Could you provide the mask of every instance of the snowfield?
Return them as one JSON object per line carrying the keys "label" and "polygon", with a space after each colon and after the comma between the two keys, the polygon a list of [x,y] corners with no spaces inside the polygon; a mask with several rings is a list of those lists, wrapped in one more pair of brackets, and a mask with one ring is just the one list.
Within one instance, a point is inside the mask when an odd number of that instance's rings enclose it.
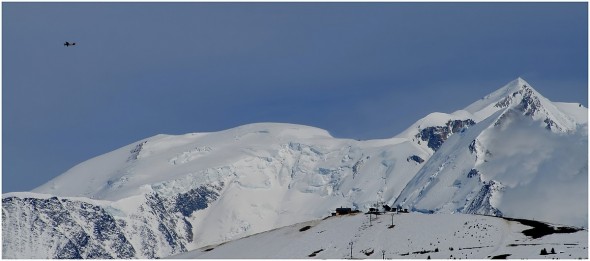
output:
{"label": "snowfield", "polygon": [[[551,259],[555,258],[566,259],[588,258],[588,235],[587,230],[561,234],[552,234],[537,238],[526,236],[520,232],[532,228],[517,222],[494,217],[460,214],[452,214],[386,213],[378,216],[372,215],[371,222],[368,215],[360,213],[355,215],[347,215],[330,217],[324,220],[315,220],[277,229],[218,245],[213,245],[170,257],[176,259],[188,258],[211,259],[257,258],[258,259],[277,258],[300,259],[304,258],[331,259],[350,259],[352,241],[352,257],[356,259],[407,259],[411,258],[422,259],[430,258],[435,259],[484,259],[505,256],[511,259],[518,258]],[[550,254],[552,248],[556,254],[539,255],[544,247]]]}
{"label": "snowfield", "polygon": [[[327,131],[309,126],[281,123],[254,123],[218,132],[152,136],[81,163],[30,192],[4,194],[2,208],[2,258],[160,258],[226,242],[258,233],[329,216],[334,209],[343,206],[365,211],[372,207],[386,205],[407,208],[414,212],[458,215],[418,215],[426,227],[435,225],[427,222],[449,222],[454,218],[471,217],[458,213],[512,217],[539,220],[558,224],[587,228],[588,220],[587,108],[575,103],[555,103],[548,100],[519,78],[461,110],[451,113],[431,113],[390,139],[360,141],[334,138]],[[319,257],[333,252],[327,248],[315,255]],[[431,218],[448,217],[441,221]]]}

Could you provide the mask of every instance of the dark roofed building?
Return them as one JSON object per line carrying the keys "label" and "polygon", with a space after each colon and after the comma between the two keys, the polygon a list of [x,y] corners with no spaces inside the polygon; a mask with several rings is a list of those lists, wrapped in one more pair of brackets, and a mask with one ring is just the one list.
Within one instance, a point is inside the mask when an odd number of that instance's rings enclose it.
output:
{"label": "dark roofed building", "polygon": [[349,214],[353,211],[352,210],[351,208],[344,208],[340,207],[342,208],[336,208],[336,214],[339,215],[344,215]]}

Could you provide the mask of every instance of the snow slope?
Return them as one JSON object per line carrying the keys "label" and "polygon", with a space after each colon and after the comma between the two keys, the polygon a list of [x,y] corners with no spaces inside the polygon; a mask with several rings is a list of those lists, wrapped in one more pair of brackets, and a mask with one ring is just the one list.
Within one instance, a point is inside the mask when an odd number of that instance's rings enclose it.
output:
{"label": "snow slope", "polygon": [[[451,114],[433,113],[418,121],[403,132],[389,139],[361,141],[334,138],[327,131],[307,126],[278,123],[255,123],[218,132],[177,135],[157,135],[83,162],[29,193],[3,194],[3,257],[52,258],[56,257],[89,258],[163,257],[277,228],[327,216],[337,207],[346,206],[364,210],[383,203],[407,206],[423,212],[472,213],[532,218],[572,225],[587,226],[587,109],[576,104],[550,102],[520,78],[464,109]],[[72,240],[73,234],[83,242]]]}
{"label": "snow slope", "polygon": [[554,104],[539,94],[522,79],[517,79],[499,90],[470,105],[463,110],[475,116],[474,119],[485,118],[468,129],[448,139],[442,147],[434,153],[417,174],[409,183],[397,199],[392,199],[392,205],[401,205],[423,212],[459,213],[473,213],[537,219],[558,223],[575,225],[587,227],[588,196],[587,181],[588,168],[587,135],[587,109],[578,105],[560,103]]}
{"label": "snow slope", "polygon": [[[219,258],[226,259],[240,258],[273,259],[283,258],[294,259],[310,258],[325,259],[350,259],[352,241],[352,257],[358,259],[404,259],[415,258],[450,259],[454,258],[485,259],[505,255],[509,258],[532,258],[539,259],[560,258],[571,259],[588,257],[588,236],[587,229],[571,233],[552,234],[537,238],[526,236],[520,232],[532,228],[517,222],[494,217],[460,214],[434,214],[430,215],[417,213],[399,214],[372,215],[371,222],[367,214],[359,214],[354,215],[336,216],[321,220],[311,221],[277,229],[218,245],[213,245],[170,257],[175,259],[190,258],[215,259]],[[553,248],[556,254],[539,255],[544,247],[550,254]]]}

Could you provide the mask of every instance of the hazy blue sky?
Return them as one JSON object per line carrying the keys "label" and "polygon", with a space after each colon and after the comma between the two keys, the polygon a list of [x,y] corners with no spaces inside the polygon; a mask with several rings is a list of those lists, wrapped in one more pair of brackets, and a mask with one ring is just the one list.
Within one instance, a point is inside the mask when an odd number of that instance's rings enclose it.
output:
{"label": "hazy blue sky", "polygon": [[[588,103],[587,3],[205,3],[2,3],[2,54],[3,192],[30,190],[83,161],[155,134],[179,134],[221,130],[252,122],[285,122],[316,126],[327,130],[335,137],[363,139],[392,137],[426,114],[437,111],[450,113],[465,106],[520,76],[550,100]],[[64,40],[77,42],[75,47],[63,47]]]}

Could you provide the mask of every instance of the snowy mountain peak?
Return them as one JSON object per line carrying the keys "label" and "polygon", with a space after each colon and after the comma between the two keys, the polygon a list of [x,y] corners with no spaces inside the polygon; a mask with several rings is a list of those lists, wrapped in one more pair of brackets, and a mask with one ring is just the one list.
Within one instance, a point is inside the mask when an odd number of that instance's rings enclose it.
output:
{"label": "snowy mountain peak", "polygon": [[499,108],[505,108],[511,106],[511,105],[516,107],[527,115],[534,115],[537,111],[541,109],[541,98],[544,98],[525,81],[519,77],[518,79],[508,84],[506,87],[505,93],[509,93],[500,100],[494,104],[494,107]]}
{"label": "snowy mountain peak", "polygon": [[[493,92],[487,95],[463,109],[473,115],[474,119],[478,122],[490,116],[499,110],[508,107],[516,102],[519,102],[518,98],[522,98],[522,93],[535,94],[534,97],[539,94],[532,88],[530,84],[523,79],[519,77]],[[516,96],[520,94],[520,96]]]}
{"label": "snowy mountain peak", "polygon": [[486,96],[487,97],[491,97],[496,96],[493,94],[500,94],[500,96],[505,97],[512,95],[513,93],[522,91],[522,90],[527,88],[532,89],[530,84],[522,78],[518,77],[518,78],[508,83],[504,86],[496,91]]}
{"label": "snowy mountain peak", "polygon": [[542,121],[546,129],[556,132],[565,132],[574,130],[576,128],[576,124],[573,119],[562,112],[552,103],[527,84],[523,84],[520,88],[496,103],[494,107],[501,108],[509,108],[499,118],[494,125],[501,125],[504,118],[515,112],[533,119]]}
{"label": "snowy mountain peak", "polygon": [[[553,195],[557,186],[573,187],[587,179],[587,152],[576,153],[572,151],[585,151],[587,139],[587,110],[579,104],[553,103],[539,93],[522,78],[518,78],[467,107],[463,111],[472,114],[477,123],[465,130],[449,138],[434,153],[404,189],[394,203],[422,212],[469,213],[492,215],[524,216],[561,222],[577,215],[577,221],[566,221],[571,222],[583,223],[584,211],[574,214],[571,210],[568,217],[555,215],[558,211],[538,211],[522,214],[522,207],[549,194],[556,198],[574,198],[575,191],[567,189]],[[586,198],[586,194],[579,199]],[[541,189],[550,187],[550,190]]]}
{"label": "snowy mountain peak", "polygon": [[[454,134],[462,132],[474,124],[481,122],[495,114],[496,120],[490,125],[500,127],[513,121],[517,117],[528,118],[538,122],[543,127],[554,132],[570,132],[576,129],[576,125],[586,123],[583,107],[575,108],[569,105],[557,107],[557,105],[545,98],[523,79],[519,77],[462,110],[457,111],[451,114],[437,112],[429,114],[395,137],[411,140],[424,149],[426,153],[432,153],[438,150],[443,143]],[[565,108],[567,112],[562,112],[560,108]]]}
{"label": "snowy mountain peak", "polygon": [[[479,100],[471,104],[462,110],[475,114],[482,113],[482,110],[488,112],[490,105],[494,105],[500,100],[508,96],[512,93],[519,90],[521,86],[526,84],[524,80],[519,77],[493,92],[485,96]],[[494,113],[490,112],[485,115],[478,115],[478,121],[479,121]]]}
{"label": "snowy mountain peak", "polygon": [[576,121],[571,117],[564,113],[549,100],[536,91],[530,84],[520,77],[468,106],[463,110],[472,114],[476,122],[481,121],[500,111],[504,111],[499,116],[497,121],[495,122],[495,126],[500,126],[509,118],[517,117],[515,115],[522,115],[542,122],[542,125],[555,132],[567,132],[576,129]]}
{"label": "snowy mountain peak", "polygon": [[[531,86],[525,80],[519,77],[493,92],[485,96],[479,100],[467,106],[464,110],[474,114],[482,113],[481,112],[491,106],[495,106],[499,101],[504,99],[510,96],[514,93],[519,91],[526,86]],[[480,116],[480,120],[492,114],[493,113],[486,113],[487,115]]]}

